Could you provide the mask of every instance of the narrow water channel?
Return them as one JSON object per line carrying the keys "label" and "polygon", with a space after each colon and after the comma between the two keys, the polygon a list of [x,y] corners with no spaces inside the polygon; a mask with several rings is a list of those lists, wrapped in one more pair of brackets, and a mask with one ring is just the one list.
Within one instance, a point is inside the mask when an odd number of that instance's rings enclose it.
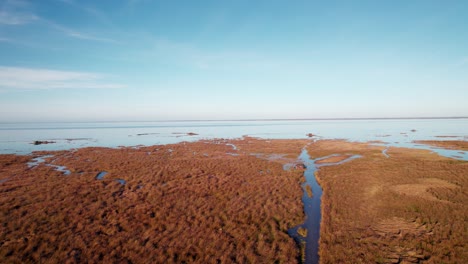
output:
{"label": "narrow water channel", "polygon": [[[302,201],[304,205],[304,212],[306,216],[304,223],[291,229],[288,231],[289,235],[293,237],[300,246],[304,254],[303,259],[304,263],[319,263],[318,246],[320,230],[321,212],[320,207],[322,192],[322,190],[315,178],[314,174],[317,169],[314,163],[314,160],[311,160],[310,157],[305,149],[303,149],[299,157],[306,167],[304,174],[305,179],[305,183],[302,185],[303,191]],[[312,189],[312,198],[307,193],[306,188],[307,184]],[[298,229],[306,229],[308,233],[302,235],[298,233]]]}
{"label": "narrow water channel", "polygon": [[[315,177],[315,173],[317,169],[323,166],[329,166],[338,165],[360,157],[359,155],[352,156],[342,161],[334,163],[328,163],[317,165],[314,162],[330,157],[332,155],[311,160],[306,149],[303,149],[299,157],[306,167],[304,174],[305,182],[302,186],[303,190],[302,201],[304,205],[304,212],[306,217],[304,223],[288,230],[288,234],[299,244],[303,253],[302,259],[302,263],[311,264],[319,263],[319,244],[320,234],[321,212],[321,202],[322,190]],[[312,195],[308,194],[307,186],[311,187],[308,192],[312,191]]]}

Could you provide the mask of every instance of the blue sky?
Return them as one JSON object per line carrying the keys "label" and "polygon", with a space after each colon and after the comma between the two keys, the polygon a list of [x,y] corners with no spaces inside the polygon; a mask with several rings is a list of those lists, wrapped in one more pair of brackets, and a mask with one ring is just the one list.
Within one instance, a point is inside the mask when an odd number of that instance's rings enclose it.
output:
{"label": "blue sky", "polygon": [[468,1],[246,1],[188,1],[115,0],[99,1],[55,0],[0,0],[0,122],[31,121],[89,121],[288,118],[391,117],[468,116]]}

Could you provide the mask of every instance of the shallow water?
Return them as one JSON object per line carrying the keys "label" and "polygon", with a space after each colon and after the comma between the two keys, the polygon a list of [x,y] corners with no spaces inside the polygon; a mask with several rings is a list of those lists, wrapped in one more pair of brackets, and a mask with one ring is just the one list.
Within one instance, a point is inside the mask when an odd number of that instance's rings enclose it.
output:
{"label": "shallow water", "polygon": [[[53,157],[53,155],[45,155],[43,156],[42,156],[34,158],[29,162],[27,164],[29,168],[33,168],[37,166],[42,163],[45,163],[45,159]],[[51,167],[54,167],[56,171],[62,172],[63,174],[67,176],[71,174],[71,171],[66,168],[68,167],[48,163],[44,165]]]}
{"label": "shallow water", "polygon": [[386,148],[382,150],[382,154],[387,158],[391,157],[387,154],[387,152],[389,148],[388,146],[387,148]]}
{"label": "shallow water", "polygon": [[126,184],[126,180],[120,179],[114,179],[122,185],[125,185]]}
{"label": "shallow water", "polygon": [[[368,141],[379,140],[385,142],[387,146],[410,147],[416,147],[412,140],[468,140],[468,119],[368,119],[364,120],[292,120],[270,121],[197,121],[175,122],[106,122],[84,123],[0,123],[0,153],[10,153],[27,154],[37,150],[62,150],[92,146],[112,147],[146,145],[165,144],[216,138],[240,138],[245,135],[263,138],[283,138],[300,139],[308,138],[307,133],[313,133],[320,139],[346,139],[352,141]],[[468,160],[468,154],[456,154],[456,151],[450,152],[442,151],[426,146],[421,146],[446,156]],[[55,141],[55,144],[31,145],[34,140]],[[192,136],[187,135],[190,131],[199,134]],[[437,136],[451,136],[447,138],[441,138]]]}
{"label": "shallow water", "polygon": [[46,155],[38,157],[32,159],[31,161],[27,163],[28,167],[31,168],[37,166],[41,163],[44,163],[46,158],[49,158],[54,156],[52,155]]}
{"label": "shallow water", "polygon": [[51,164],[47,164],[47,166],[54,167],[56,171],[63,172],[64,176],[65,174],[66,176],[71,174],[71,171],[66,168],[68,167],[64,166],[57,165]]}
{"label": "shallow water", "polygon": [[[341,161],[337,162],[326,163],[316,164],[315,166],[318,168],[325,166],[333,166],[342,164],[350,161],[362,157],[359,155],[353,155]],[[314,165],[315,163],[315,162],[323,160],[328,158],[337,156],[341,156],[341,154],[333,154],[327,156],[318,158],[314,160]]]}
{"label": "shallow water", "polygon": [[104,171],[99,172],[96,176],[97,181],[98,180],[102,180],[104,177],[108,172]]}

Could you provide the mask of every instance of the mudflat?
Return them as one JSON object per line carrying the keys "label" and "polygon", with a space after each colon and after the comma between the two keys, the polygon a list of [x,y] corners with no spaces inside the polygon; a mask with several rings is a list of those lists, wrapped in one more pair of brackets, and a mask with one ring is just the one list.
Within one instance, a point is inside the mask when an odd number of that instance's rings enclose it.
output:
{"label": "mudflat", "polygon": [[[336,154],[335,158],[361,155],[357,159],[335,166],[322,166],[315,174],[323,190],[320,253],[321,263],[463,263],[468,261],[467,223],[468,213],[468,162],[445,158],[424,150],[393,148],[387,150],[388,158],[381,153],[384,147],[336,140],[266,140],[246,137],[238,140],[213,140],[135,148],[86,148],[67,151],[37,152],[30,156],[0,155],[0,260],[10,263],[49,262],[190,263],[296,263],[301,259],[299,247],[286,232],[304,221],[302,198],[303,169],[285,165],[295,163],[304,146],[313,159]],[[43,162],[30,163],[33,158],[43,157]]]}

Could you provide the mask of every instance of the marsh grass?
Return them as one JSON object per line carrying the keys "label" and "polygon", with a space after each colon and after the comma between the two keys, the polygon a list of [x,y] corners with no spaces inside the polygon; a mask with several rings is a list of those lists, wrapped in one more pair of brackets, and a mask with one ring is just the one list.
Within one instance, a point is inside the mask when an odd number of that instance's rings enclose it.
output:
{"label": "marsh grass", "polygon": [[468,177],[468,162],[454,160],[435,155],[427,151],[396,148],[389,149],[390,158],[386,158],[381,155],[382,148],[364,144],[339,141],[318,141],[307,149],[311,155],[322,156],[337,153],[345,153],[360,154],[361,158],[338,166],[322,167],[316,175],[323,189],[322,204],[322,218],[320,248],[321,262],[326,263],[387,263],[399,261],[433,263],[468,263],[467,219],[468,215]]}
{"label": "marsh grass", "polygon": [[[74,173],[66,177],[52,168],[42,164],[30,170],[25,163],[32,158],[12,155],[0,155],[0,178],[11,178],[0,185],[0,221],[2,225],[0,235],[0,258],[6,263],[37,263],[44,262],[77,263],[85,262],[98,263],[295,263],[300,251],[287,233],[288,229],[302,222],[301,185],[303,178],[301,171],[284,171],[280,162],[274,162],[252,156],[245,150],[238,156],[226,155],[233,148],[212,141],[150,147],[113,149],[99,148],[85,148],[72,152],[65,151],[48,153]],[[241,141],[234,142],[240,145],[248,145],[249,150],[259,152],[263,150],[263,145],[268,144],[272,153],[276,151],[297,156],[302,149],[289,147],[287,142],[255,141],[249,143]],[[96,180],[95,175],[101,171],[109,172],[103,180]],[[126,179],[125,186],[115,182],[114,178]]]}

